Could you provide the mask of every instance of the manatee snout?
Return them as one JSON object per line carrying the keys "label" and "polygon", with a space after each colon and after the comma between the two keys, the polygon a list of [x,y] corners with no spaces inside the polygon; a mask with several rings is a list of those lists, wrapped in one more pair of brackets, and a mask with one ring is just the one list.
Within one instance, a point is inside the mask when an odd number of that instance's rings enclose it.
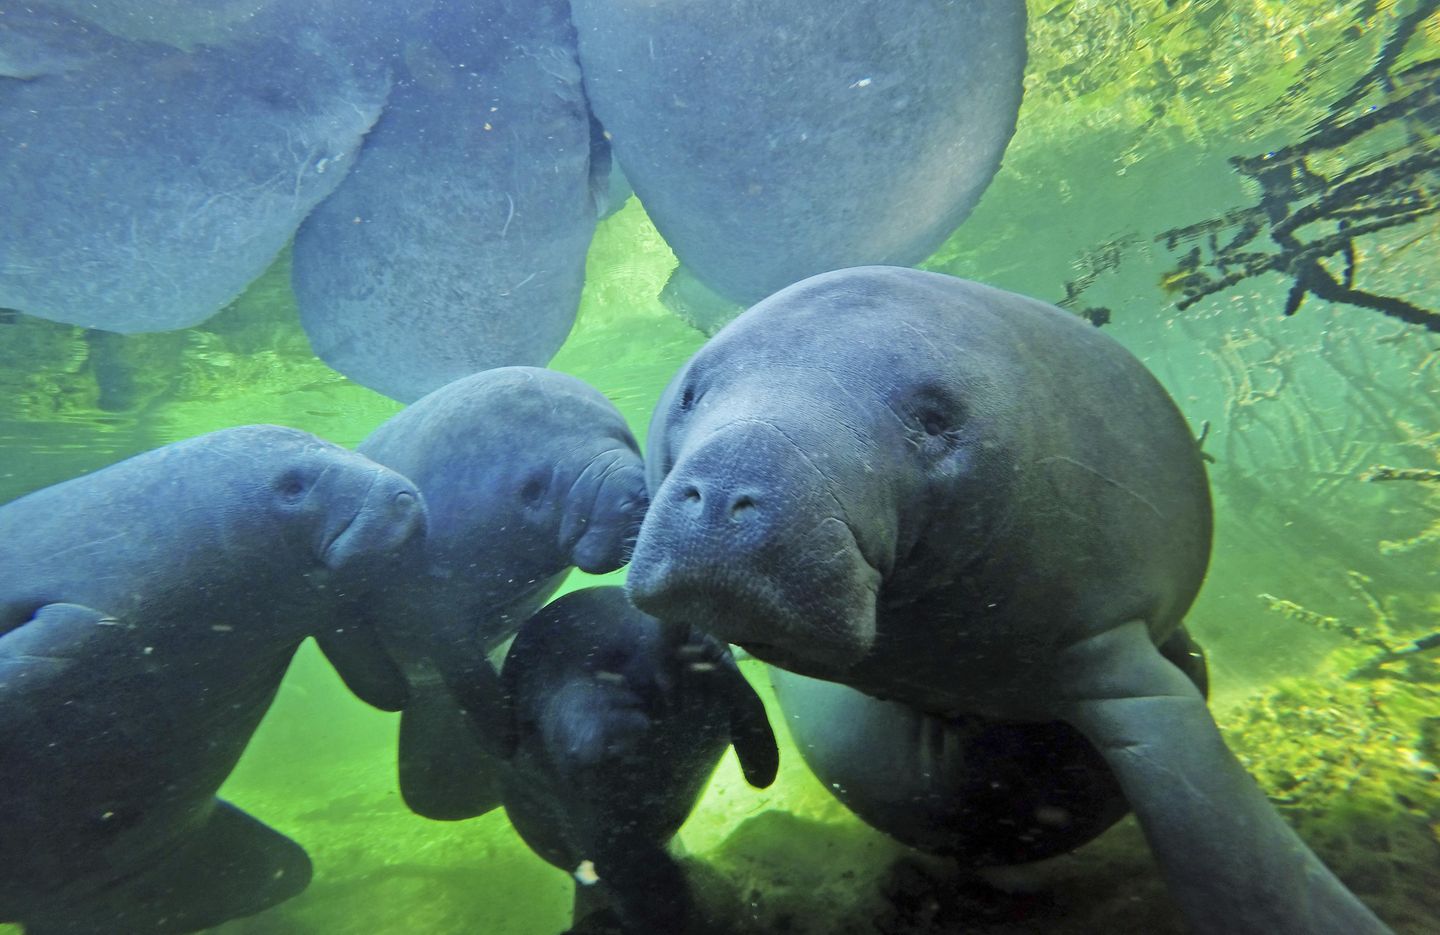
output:
{"label": "manatee snout", "polygon": [[626,586],[636,606],[661,619],[692,623],[767,660],[789,659],[791,648],[805,647],[828,667],[851,665],[869,651],[874,634],[875,601],[880,575],[865,559],[827,476],[783,434],[768,423],[750,422],[724,428],[681,457],[657,491],[639,535]]}
{"label": "manatee snout", "polygon": [[424,535],[428,524],[428,514],[424,499],[417,487],[401,474],[378,466],[373,467],[371,481],[362,498],[348,510],[339,504],[331,512],[327,525],[328,541],[322,548],[325,564],[332,570],[342,570],[357,563],[394,555],[410,542]]}
{"label": "manatee snout", "polygon": [[648,505],[643,464],[637,452],[626,448],[597,459],[582,475],[572,491],[561,533],[563,539],[575,542],[570,549],[571,563],[586,573],[603,574],[615,571],[629,561]]}

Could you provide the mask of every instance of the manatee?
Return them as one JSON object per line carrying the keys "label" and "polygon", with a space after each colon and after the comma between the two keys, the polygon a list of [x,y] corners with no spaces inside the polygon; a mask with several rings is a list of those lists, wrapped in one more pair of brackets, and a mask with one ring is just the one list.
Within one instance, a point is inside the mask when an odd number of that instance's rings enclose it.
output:
{"label": "manatee", "polygon": [[1211,506],[1201,453],[1178,409],[1153,376],[1123,347],[1081,320],[1042,302],[944,275],[890,267],[862,267],[813,276],[758,303],[717,334],[675,375],[652,418],[647,469],[652,498],[627,580],[631,598],[647,614],[697,625],[775,665],[935,715],[1069,724],[1099,751],[1135,813],[1178,905],[1195,932],[1349,934],[1387,930],[1290,830],[1226,746],[1195,683],[1156,649],[1177,633],[1205,574],[1211,539]]}
{"label": "manatee", "polygon": [[745,306],[810,274],[866,263],[914,264],[926,258],[966,218],[993,177],[1016,124],[1026,55],[1026,5],[1008,0],[882,4],[817,0],[747,0],[721,4],[699,1],[571,0],[587,96],[645,210],[684,266],[713,291]]}
{"label": "manatee", "polygon": [[545,366],[564,341],[573,324],[583,284],[585,256],[598,218],[592,184],[592,129],[565,4],[556,0],[475,4],[444,0],[407,25],[394,88],[380,121],[366,138],[354,171],[301,225],[295,241],[293,280],[304,328],[317,355],[350,378],[406,403],[478,370],[509,365]]}
{"label": "manatee", "polygon": [[404,801],[419,814],[438,819],[469,818],[499,805],[498,787],[481,782],[482,777],[498,778],[495,761],[510,754],[507,706],[488,656],[552,595],[573,567],[596,574],[616,570],[627,560],[646,505],[644,471],[638,446],[619,412],[602,394],[575,377],[539,368],[509,367],[480,372],[437,389],[378,427],[357,450],[413,480],[426,497],[430,520],[423,553],[380,594],[355,610],[356,618],[372,621],[386,652],[370,656],[358,642],[345,665],[353,676],[372,671],[379,689],[366,694],[383,699],[390,672],[398,665],[408,684],[401,720],[399,774]]}
{"label": "manatee", "polygon": [[44,5],[5,10],[0,49],[0,205],[0,305],[59,322],[123,333],[189,328],[217,313],[270,265],[308,212],[340,184],[383,104],[390,85],[383,69],[357,63],[363,58],[300,30],[281,42],[264,36],[186,51],[162,43],[122,40]]}
{"label": "manatee", "polygon": [[360,593],[423,534],[426,510],[417,488],[395,473],[306,433],[276,426],[245,426],[178,442],[19,498],[0,508],[0,764],[0,921],[19,921],[30,935],[117,935],[190,932],[260,911],[300,892],[310,879],[310,863],[300,846],[215,796],[266,711],[299,644],[309,635],[354,627],[340,612],[343,595]]}
{"label": "manatee", "polygon": [[633,608],[619,587],[598,587],[568,593],[542,609],[521,627],[506,657],[501,675],[516,716],[517,750],[501,781],[505,808],[516,830],[539,857],[577,876],[575,923],[598,913],[616,916],[623,931],[642,934],[682,932],[692,912],[684,873],[665,847],[687,818],[727,747],[733,744],[748,783],[761,789],[771,784],[778,768],[778,751],[765,709],[723,643],[689,628],[665,625]]}
{"label": "manatee", "polygon": [[275,3],[289,3],[297,0],[107,0],[103,4],[92,0],[46,0],[46,5],[87,21],[110,33],[129,39],[141,39],[167,43],[184,48],[223,42],[257,14]]}
{"label": "manatee", "polygon": [[[821,784],[862,820],[905,844],[976,867],[1029,863],[1066,853],[1094,839],[1129,811],[1123,792],[1098,750],[1068,723],[1003,721],[973,714],[944,716],[929,714],[899,702],[879,700],[846,685],[814,679],[771,666],[769,675],[794,744]],[[1204,654],[1182,627],[1160,648],[1163,655],[1184,672],[1204,695],[1208,687]]]}

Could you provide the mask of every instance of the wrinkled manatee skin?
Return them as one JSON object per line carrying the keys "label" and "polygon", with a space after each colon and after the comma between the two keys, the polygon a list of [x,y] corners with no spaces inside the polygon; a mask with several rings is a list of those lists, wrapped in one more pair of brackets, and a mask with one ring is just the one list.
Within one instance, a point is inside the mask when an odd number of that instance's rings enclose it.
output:
{"label": "wrinkled manatee skin", "polygon": [[893,4],[801,0],[712,3],[707,0],[574,0],[572,5],[587,95],[646,211],[685,267],[717,293],[746,305],[814,273],[868,263],[914,265],[930,254],[968,215],[997,170],[1017,119],[1026,57],[1024,4],[1008,0],[930,0]]}
{"label": "wrinkled manatee skin", "polygon": [[37,932],[181,932],[260,910],[304,888],[309,863],[298,846],[214,797],[270,704],[296,648],[306,636],[342,624],[341,597],[362,593],[425,531],[424,499],[407,479],[300,430],[248,425],[177,442],[0,506],[0,827],[0,920],[23,922]]}
{"label": "wrinkled manatee skin", "polygon": [[258,38],[186,52],[160,43],[121,40],[42,6],[5,13],[0,45],[0,137],[6,140],[0,169],[0,305],[52,320],[127,334],[189,327],[211,317],[267,268],[311,209],[333,191],[350,167],[363,136],[379,116],[389,85],[384,75],[319,36],[300,32],[284,43]]}
{"label": "wrinkled manatee skin", "polygon": [[472,773],[490,770],[462,718],[451,717],[458,703],[493,754],[506,740],[492,735],[509,722],[487,654],[506,639],[556,590],[573,566],[597,574],[615,570],[627,561],[648,501],[639,447],[620,413],[603,394],[573,376],[538,368],[506,367],[476,373],[435,390],[383,424],[359,446],[359,452],[411,478],[426,496],[431,522],[419,565],[356,613],[373,621],[388,654],[406,675],[412,695],[402,716],[400,762],[402,792],[415,812],[438,819],[468,818],[498,804],[480,795]]}
{"label": "wrinkled manatee skin", "polygon": [[222,44],[249,20],[269,6],[297,2],[297,0],[103,0],[47,0],[46,5],[87,20],[103,30],[120,37],[166,43],[182,48],[193,48],[196,44]]}
{"label": "wrinkled manatee skin", "polygon": [[561,346],[573,323],[583,283],[585,255],[597,221],[591,188],[591,126],[565,6],[552,0],[477,5],[446,1],[409,25],[396,65],[398,81],[380,121],[367,137],[355,168],[339,189],[306,220],[296,235],[293,280],[304,327],[318,356],[351,378],[393,398],[408,402],[472,372],[507,365],[544,366]]}
{"label": "wrinkled manatee skin", "polygon": [[600,880],[592,887],[576,884],[577,917],[584,911],[589,889],[600,890],[612,900],[626,933],[682,932],[690,901],[684,875],[664,847],[688,817],[726,748],[733,742],[748,781],[759,788],[771,784],[778,764],[778,753],[762,702],[740,673],[727,647],[714,639],[682,627],[668,627],[635,609],[618,586],[570,591],[523,624],[506,657],[502,675],[508,696],[514,699],[518,745],[502,781],[506,813],[527,844],[546,861],[570,873],[588,859]]}

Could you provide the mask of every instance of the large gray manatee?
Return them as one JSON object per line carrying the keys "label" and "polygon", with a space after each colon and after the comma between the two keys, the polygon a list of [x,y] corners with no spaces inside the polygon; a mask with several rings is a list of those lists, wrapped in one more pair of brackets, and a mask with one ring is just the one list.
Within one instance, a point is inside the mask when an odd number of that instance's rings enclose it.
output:
{"label": "large gray manatee", "polygon": [[1137,816],[1172,892],[1193,930],[1209,933],[1354,933],[1386,930],[1285,824],[1225,744],[1195,684],[1156,649],[1177,632],[1206,572],[1212,513],[1201,452],[1173,402],[1149,372],[1117,342],[1053,306],[968,281],[909,269],[868,267],[825,273],[787,288],[750,309],[703,347],[673,379],[652,418],[648,469],[653,501],[637,543],[628,583],[635,604],[655,616],[698,624],[773,664],[936,714],[1070,724],[1098,749]]}
{"label": "large gray manatee", "polygon": [[887,4],[809,0],[714,2],[707,0],[574,0],[571,4],[588,99],[640,201],[684,266],[713,291],[745,305],[808,275],[863,263],[913,264],[925,258],[968,216],[995,173],[1016,124],[1026,55],[1026,5],[1015,0],[924,0]]}
{"label": "large gray manatee", "polygon": [[21,921],[31,935],[147,935],[193,931],[262,910],[300,892],[310,879],[310,864],[301,847],[215,796],[262,718],[297,647],[307,635],[353,627],[340,613],[343,595],[363,592],[423,531],[426,511],[415,487],[390,470],[303,432],[271,425],[224,430],[170,445],[17,499],[0,510],[0,921]]}
{"label": "large gray manatee", "polygon": [[[556,0],[442,0],[422,6],[401,23],[395,86],[380,120],[365,139],[353,172],[301,225],[295,240],[293,279],[303,325],[317,354],[348,377],[406,403],[472,372],[505,365],[545,366],[571,331],[584,281],[585,256],[599,215],[592,185],[608,186],[609,156],[598,136],[597,158],[592,162],[592,129],[565,4]],[[362,28],[374,20],[366,5]]]}
{"label": "large gray manatee", "polygon": [[47,0],[46,5],[64,11],[73,16],[87,20],[109,33],[126,38],[168,43],[181,48],[191,48],[199,44],[218,44],[233,36],[237,29],[277,0],[107,0],[104,4],[90,0]]}
{"label": "large gray manatee", "polygon": [[[431,523],[418,564],[355,613],[373,622],[387,651],[379,657],[366,655],[370,647],[357,642],[344,667],[352,673],[369,672],[374,690],[361,695],[380,705],[393,698],[391,673],[400,672],[404,682],[399,771],[402,794],[414,812],[437,819],[466,819],[500,804],[495,760],[510,755],[509,710],[488,656],[552,595],[573,567],[596,574],[615,570],[627,561],[648,500],[639,448],[620,413],[601,393],[575,377],[539,368],[507,367],[485,371],[453,382],[425,396],[379,427],[359,447],[359,452],[411,478],[425,495]],[[332,645],[326,648],[334,660],[344,651]]]}
{"label": "large gray manatee", "polygon": [[665,848],[691,812],[726,748],[733,744],[747,782],[760,789],[771,784],[778,769],[778,751],[763,703],[739,670],[728,648],[707,634],[681,626],[667,626],[635,609],[619,587],[598,587],[571,592],[544,607],[521,627],[506,657],[501,675],[516,712],[517,749],[502,782],[506,812],[520,835],[543,859],[572,874],[588,862],[597,880],[577,873],[574,922],[613,908],[623,931],[640,935],[679,935],[694,913],[682,870]]}
{"label": "large gray manatee", "polygon": [[0,205],[0,304],[51,320],[122,333],[158,331],[192,326],[216,314],[271,264],[309,211],[334,190],[351,166],[363,137],[378,118],[390,86],[383,68],[300,19],[282,42],[260,30],[225,46],[202,46],[190,52],[156,42],[125,41],[43,4],[0,5]]}

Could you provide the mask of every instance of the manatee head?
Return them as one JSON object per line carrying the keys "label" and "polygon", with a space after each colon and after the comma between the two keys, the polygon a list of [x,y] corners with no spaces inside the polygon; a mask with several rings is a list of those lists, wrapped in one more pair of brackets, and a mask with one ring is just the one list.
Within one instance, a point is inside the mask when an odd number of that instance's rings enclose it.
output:
{"label": "manatee head", "polygon": [[216,447],[234,447],[255,464],[256,471],[246,481],[253,489],[247,498],[257,519],[263,516],[276,520],[276,543],[288,542],[332,572],[349,572],[397,555],[424,537],[426,524],[425,501],[414,483],[370,459],[302,431],[274,425],[251,425],[211,435]]}
{"label": "manatee head", "polygon": [[[406,478],[362,456],[303,431],[272,425],[252,425],[218,431],[172,446],[176,458],[193,451],[201,453],[206,463],[189,471],[177,472],[171,481],[194,486],[186,498],[169,501],[177,507],[192,498],[227,506],[221,513],[230,540],[250,542],[263,558],[303,569],[319,566],[333,573],[353,573],[393,558],[423,538],[428,515],[420,491]],[[231,488],[224,496],[215,485]]]}
{"label": "manatee head", "polygon": [[[876,620],[898,583],[928,585],[976,555],[998,519],[992,507],[1005,484],[1011,444],[994,367],[978,368],[933,325],[937,309],[955,303],[940,292],[945,277],[888,268],[864,268],[817,276],[775,294],[736,319],[701,349],[670,383],[652,419],[648,471],[652,500],[630,568],[628,587],[635,604],[656,617],[691,621],[771,662],[816,677],[838,679],[871,651],[876,639]],[[944,561],[930,561],[930,553],[942,549]]]}
{"label": "manatee head", "polygon": [[637,443],[619,412],[601,393],[574,377],[541,368],[504,366],[460,379],[422,398],[381,426],[358,450],[412,478],[424,492],[432,519],[427,544],[432,575],[444,580],[452,597],[480,612],[547,590],[573,566],[595,574],[615,570],[628,560],[647,502],[643,465]]}

